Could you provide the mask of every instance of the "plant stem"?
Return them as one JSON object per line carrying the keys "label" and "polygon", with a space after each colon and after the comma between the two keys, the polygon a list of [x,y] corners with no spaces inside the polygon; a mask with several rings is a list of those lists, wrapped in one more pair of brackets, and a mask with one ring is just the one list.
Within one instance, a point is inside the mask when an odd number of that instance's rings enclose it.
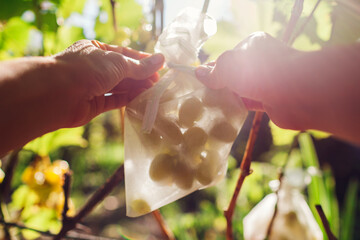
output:
{"label": "plant stem", "polygon": [[328,238],[330,240],[337,240],[337,239],[333,234],[331,231],[329,224],[329,223],[321,206],[322,205],[315,205],[315,207],[319,215],[325,230]]}
{"label": "plant stem", "polygon": [[152,213],[154,217],[158,223],[164,236],[167,240],[173,240],[175,239],[173,234],[169,228],[166,224],[159,210],[156,210],[152,212]]}
{"label": "plant stem", "polygon": [[75,228],[77,223],[79,222],[93,210],[95,206],[103,200],[115,187],[119,185],[119,183],[123,181],[124,177],[124,167],[122,164],[115,172],[101,187],[97,189],[97,190],[90,198],[86,203],[74,217],[66,217],[66,220],[63,225],[59,233],[54,239],[59,240],[66,235],[67,232]]}
{"label": "plant stem", "polygon": [[15,169],[18,161],[18,157],[19,153],[22,148],[21,148],[14,150],[10,155],[10,156],[7,162],[8,162],[5,171],[5,177],[3,181],[0,185],[0,194],[1,192],[0,199],[0,203],[4,202],[6,201],[8,197],[10,192],[11,184]]}
{"label": "plant stem", "polygon": [[303,4],[304,0],[295,0],[290,19],[288,24],[285,30],[282,40],[287,44],[288,44],[292,34],[299,19],[303,9]]}
{"label": "plant stem", "polygon": [[114,32],[116,33],[118,29],[117,24],[116,16],[115,5],[116,5],[115,0],[110,0],[111,10],[112,14],[113,24]]}
{"label": "plant stem", "polygon": [[289,40],[289,45],[291,46],[299,35],[303,32],[306,26],[312,18],[315,12],[321,1],[322,0],[318,0],[315,5],[312,11],[303,24],[299,29],[294,35],[292,39],[291,40],[290,42]]}
{"label": "plant stem", "polygon": [[262,112],[256,112],[253,121],[252,126],[247,143],[244,155],[242,161],[240,169],[240,173],[234,192],[228,208],[224,213],[227,222],[226,239],[231,240],[233,239],[232,226],[232,219],[234,212],[236,204],[237,199],[244,181],[245,177],[251,174],[250,166],[251,164],[252,154],[255,142],[260,128],[262,117],[264,113]]}
{"label": "plant stem", "polygon": [[68,201],[70,196],[71,177],[71,173],[70,172],[66,172],[64,176],[64,183],[63,187],[64,195],[64,203],[62,215],[62,220],[63,226],[66,222],[67,218],[67,213],[69,209]]}
{"label": "plant stem", "polygon": [[276,200],[274,212],[270,222],[267,230],[266,239],[270,239],[270,237],[274,221],[277,215],[278,211],[279,194],[282,184],[285,170],[290,158],[290,155],[292,151],[298,144],[298,138],[299,134],[297,134],[294,138],[290,146],[289,151],[288,151],[286,160],[284,164],[280,169],[278,180],[279,180],[279,186],[275,193],[277,198]]}

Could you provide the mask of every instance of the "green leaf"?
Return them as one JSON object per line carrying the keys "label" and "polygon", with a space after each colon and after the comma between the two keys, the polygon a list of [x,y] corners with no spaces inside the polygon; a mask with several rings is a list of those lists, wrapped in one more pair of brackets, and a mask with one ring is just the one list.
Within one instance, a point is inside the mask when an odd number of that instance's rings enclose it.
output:
{"label": "green leaf", "polygon": [[57,20],[55,11],[46,11],[46,12],[42,14],[42,22],[43,20],[42,28],[42,32],[56,32],[58,28]]}
{"label": "green leaf", "polygon": [[86,1],[87,0],[75,0],[77,1],[69,0],[61,0],[57,13],[58,17],[60,17],[64,19],[68,18],[72,13],[76,12],[81,14],[85,5]]}
{"label": "green leaf", "polygon": [[32,141],[25,146],[24,149],[30,150],[42,156],[49,155],[50,152],[64,146],[76,146],[85,147],[87,143],[85,139],[82,136],[84,130],[82,126],[77,128],[67,129],[61,129],[44,135]]}
{"label": "green leaf", "polygon": [[[116,1],[115,10],[117,26],[119,27],[118,31],[122,36],[122,31],[121,27],[126,27],[134,30],[138,28],[141,24],[143,17],[142,9],[141,5],[134,0],[120,0]],[[112,42],[117,37],[114,30],[113,23],[112,9],[111,6],[110,1],[106,0],[102,0],[101,3],[100,10],[102,13],[100,13],[96,21],[95,30],[97,39],[106,42]],[[101,22],[99,18],[104,13],[106,13],[108,17],[106,22]]]}
{"label": "green leaf", "polygon": [[14,17],[9,20],[6,24],[4,28],[0,33],[0,60],[3,60],[9,58],[15,57],[19,57],[23,56],[28,44],[29,36],[29,32],[32,28],[30,24],[27,23],[18,17]]}
{"label": "green leaf", "polygon": [[[141,22],[142,18],[143,20],[142,6],[134,0],[117,0],[116,3],[115,8],[118,26],[122,26],[132,28],[130,29],[135,29],[140,26]],[[106,1],[109,2],[111,1]]]}
{"label": "green leaf", "polygon": [[[35,229],[43,231],[48,231],[54,221],[57,217],[55,210],[47,208],[42,208],[35,214],[34,214],[25,221],[25,226]],[[39,236],[36,232],[29,230],[23,230],[22,232],[23,236],[27,239],[33,239],[38,237]]]}
{"label": "green leaf", "polygon": [[327,217],[329,221],[330,227],[335,236],[339,236],[339,208],[336,195],[335,188],[335,180],[334,178],[330,167],[326,167],[323,172],[324,177],[324,181],[327,194],[327,198],[329,199],[330,209],[330,215],[328,216]]}
{"label": "green leaf", "polygon": [[356,10],[349,6],[356,6],[354,1],[349,0],[345,0],[343,1],[336,1],[337,3],[333,10],[332,14],[333,22],[332,31],[330,40],[331,44],[344,44],[353,43],[360,38],[360,22],[359,15]]}
{"label": "green leaf", "polygon": [[60,26],[58,29],[56,39],[55,47],[54,52],[58,52],[62,51],[68,47],[72,44],[77,41],[85,38],[83,33],[83,29],[79,27],[69,26]]}
{"label": "green leaf", "polygon": [[357,204],[359,204],[358,198],[359,182],[356,180],[351,180],[348,185],[347,191],[345,197],[345,201],[344,208],[342,214],[341,221],[342,219],[341,230],[341,235],[339,239],[353,239],[356,219],[356,212]]}
{"label": "green leaf", "polygon": [[308,200],[310,208],[318,223],[323,232],[324,236],[326,236],[326,234],[320,218],[317,213],[315,206],[316,204],[320,204],[322,207],[326,216],[331,215],[331,208],[325,187],[324,180],[323,180],[318,159],[314,145],[310,135],[307,133],[301,133],[298,140],[299,142],[301,155],[305,166],[308,170],[311,175],[311,182],[308,186]]}
{"label": "green leaf", "polygon": [[11,206],[17,209],[20,209],[25,208],[31,206],[37,202],[39,197],[38,196],[37,194],[26,185],[21,185],[20,187],[16,189],[12,195],[12,199]]}
{"label": "green leaf", "polygon": [[299,132],[299,131],[283,129],[278,127],[271,121],[269,123],[269,127],[270,127],[273,139],[273,144],[276,145],[290,145],[292,142],[294,138]]}
{"label": "green leaf", "polygon": [[10,0],[12,1],[6,0],[0,0],[0,20],[7,20],[13,17],[20,16],[24,13],[23,12],[29,9],[32,9],[33,4],[31,0]]}

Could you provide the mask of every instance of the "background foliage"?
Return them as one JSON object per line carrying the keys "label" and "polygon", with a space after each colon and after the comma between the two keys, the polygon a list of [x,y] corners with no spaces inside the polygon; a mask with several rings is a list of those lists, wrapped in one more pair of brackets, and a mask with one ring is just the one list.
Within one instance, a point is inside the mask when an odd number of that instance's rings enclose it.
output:
{"label": "background foliage", "polygon": [[[71,198],[74,204],[72,211],[81,206],[89,195],[109,177],[116,168],[123,163],[124,151],[121,133],[119,111],[113,111],[97,117],[84,127],[60,130],[43,136],[26,145],[19,153],[19,162],[13,179],[11,195],[1,207],[5,221],[22,223],[29,227],[56,233],[61,225],[59,212],[63,203],[60,197],[62,181],[60,168],[54,160],[65,159],[73,173],[72,193]],[[80,39],[89,38],[151,52],[157,37],[152,29],[160,27],[152,22],[152,13],[145,13],[141,4],[134,0],[115,0],[115,21],[112,12],[112,0],[0,0],[0,61],[18,57],[55,54]],[[323,133],[313,132],[299,135],[299,143],[289,157],[290,168],[299,167],[310,172],[312,180],[304,193],[311,207],[316,203],[321,203],[330,222],[333,232],[341,239],[360,239],[359,224],[359,193],[360,149],[334,139]],[[226,179],[214,187],[196,192],[160,209],[177,239],[224,239],[226,225],[223,210],[229,202],[239,173],[239,166],[253,116],[250,114],[234,145]],[[204,45],[204,55],[213,60],[224,51],[232,48],[242,39],[252,32],[262,30],[278,38],[282,35],[290,15],[293,2],[284,0],[229,0],[231,20],[222,19],[218,23],[218,33]],[[234,221],[235,239],[242,239],[242,218],[270,191],[269,182],[277,178],[277,169],[287,161],[287,151],[297,132],[280,129],[264,118],[254,152],[253,174],[247,178],[238,200]],[[334,44],[346,44],[356,41],[360,36],[360,14],[352,7],[360,2],[353,0],[336,1],[323,0],[305,29],[292,45],[296,48],[304,51],[315,50]],[[125,218],[124,186],[120,185],[84,222],[96,234],[112,237],[126,236],[139,239],[150,237],[160,238],[161,234],[156,223],[150,215],[134,219]],[[11,234],[31,239],[41,236],[34,231],[11,228]],[[297,26],[305,22],[316,2],[312,0],[305,0],[303,13]],[[173,0],[165,0],[164,5],[171,5]],[[2,161],[8,163],[9,156]],[[154,7],[152,0],[147,3]],[[6,141],[6,136],[2,136],[2,141]]]}

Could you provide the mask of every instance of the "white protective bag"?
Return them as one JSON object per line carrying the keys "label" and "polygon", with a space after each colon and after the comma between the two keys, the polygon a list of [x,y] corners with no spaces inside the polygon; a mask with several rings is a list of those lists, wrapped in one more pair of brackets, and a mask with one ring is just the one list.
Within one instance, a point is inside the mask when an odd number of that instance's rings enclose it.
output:
{"label": "white protective bag", "polygon": [[[304,185],[304,181],[300,179],[304,176],[301,171],[292,171],[292,176],[289,176],[282,181],[281,188],[278,193],[277,213],[273,223],[269,240],[276,240],[280,239],[285,240],[323,240],[323,235],[309,207],[300,191],[300,190]],[[256,205],[243,220],[244,234],[244,240],[262,240],[266,239],[269,225],[274,213],[277,197],[275,193],[269,194]]]}
{"label": "white protective bag", "polygon": [[207,88],[195,78],[194,69],[191,65],[196,62],[198,52],[203,43],[216,31],[216,23],[211,17],[194,9],[184,9],[162,33],[155,47],[156,51],[163,54],[170,69],[154,86],[141,94],[130,103],[126,109],[125,118],[125,183],[127,216],[134,217],[145,214],[182,197],[196,190],[213,185],[225,176],[227,166],[227,158],[233,143],[247,115],[247,111],[240,99],[227,89],[213,90]]}

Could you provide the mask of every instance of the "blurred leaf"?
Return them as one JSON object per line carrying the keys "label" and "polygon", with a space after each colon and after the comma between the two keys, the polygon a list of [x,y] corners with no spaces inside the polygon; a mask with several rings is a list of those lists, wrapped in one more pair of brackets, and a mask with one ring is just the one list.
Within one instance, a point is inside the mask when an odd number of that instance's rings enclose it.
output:
{"label": "blurred leaf", "polygon": [[58,28],[57,20],[56,16],[56,12],[54,11],[46,11],[46,12],[42,14],[42,19],[43,23],[42,24],[42,29],[40,29],[44,32],[56,32]]}
{"label": "blurred leaf", "polygon": [[[314,18],[316,19],[317,25],[317,36],[323,41],[327,41],[330,39],[332,27],[331,18],[331,14],[333,6],[331,2],[329,1],[322,1],[319,5],[317,9],[314,14]],[[315,5],[315,1],[311,1],[314,3],[311,5]]]}
{"label": "blurred leaf", "polygon": [[294,138],[299,132],[299,131],[283,129],[278,127],[271,121],[269,121],[269,124],[273,138],[273,144],[276,145],[290,145],[292,142]]}
{"label": "blurred leaf", "polygon": [[85,38],[83,33],[83,29],[78,27],[70,26],[60,26],[58,29],[56,37],[56,43],[55,45],[56,47],[54,51],[57,52],[63,51],[65,49],[75,42],[77,41]]}
{"label": "blurred leaf", "polygon": [[9,20],[5,25],[0,34],[0,60],[13,57],[19,57],[23,56],[29,40],[29,32],[32,27],[27,23],[18,17],[14,17]]}
{"label": "blurred leaf", "polygon": [[225,51],[233,48],[241,41],[241,37],[239,33],[237,31],[237,26],[231,23],[223,21],[219,21],[221,22],[218,22],[217,33],[213,36],[207,41],[206,42],[203,47],[206,52],[210,54],[209,60],[214,60]]}
{"label": "blurred leaf", "polygon": [[335,236],[339,236],[339,208],[335,190],[335,180],[334,178],[330,167],[326,167],[323,172],[324,176],[324,181],[328,199],[329,199],[330,207],[330,215],[326,217],[328,218],[331,229]]}
{"label": "blurred leaf", "polygon": [[[39,230],[44,231],[48,231],[51,226],[54,222],[54,221],[57,217],[55,210],[46,208],[42,208],[35,214],[34,214],[25,221],[25,226]],[[22,233],[26,239],[33,239],[39,237],[39,234],[33,231],[29,230],[23,230]]]}
{"label": "blurred leaf", "polygon": [[58,17],[61,17],[65,19],[69,17],[72,13],[76,12],[78,13],[82,13],[83,10],[86,2],[86,0],[75,0],[77,1],[69,0],[61,0],[58,9],[57,13]]}
{"label": "blurred leaf", "polygon": [[44,135],[32,141],[25,146],[24,149],[30,150],[42,156],[49,155],[50,152],[64,146],[71,146],[69,145],[76,146],[85,147],[87,143],[85,139],[81,138],[84,130],[82,126],[77,128],[67,129],[61,129]]}
{"label": "blurred leaf", "polygon": [[11,203],[12,207],[16,208],[17,209],[21,209],[25,207],[31,206],[36,202],[38,201],[38,195],[26,185],[23,185],[16,189],[12,195],[12,201]]}
{"label": "blurred leaf", "polygon": [[316,42],[312,42],[308,35],[303,34],[298,37],[297,38],[293,44],[293,47],[299,50],[310,51],[318,50],[322,47],[321,46],[320,44]]}
{"label": "blurred leaf", "polygon": [[[114,32],[113,19],[111,6],[109,0],[102,0],[100,9],[101,11],[96,21],[95,29],[97,38],[102,41],[107,42],[113,42],[115,38],[118,38],[120,33],[122,37],[124,28],[119,27],[127,27],[134,30],[138,28],[141,24],[143,17],[142,9],[141,5],[134,0],[122,0],[116,1],[115,12],[117,20],[117,24],[119,33]],[[107,16],[107,22],[100,22],[100,16],[105,15]]]}
{"label": "blurred leaf", "polygon": [[299,139],[300,150],[305,167],[311,175],[311,182],[308,186],[307,191],[308,189],[308,202],[314,216],[323,232],[324,236],[326,236],[326,234],[320,218],[315,208],[315,204],[320,204],[322,207],[326,216],[331,215],[331,208],[325,187],[324,180],[323,180],[318,159],[314,145],[310,135],[307,133],[300,133],[298,141]]}
{"label": "blurred leaf", "polygon": [[33,4],[31,0],[0,0],[0,20],[7,20],[13,17],[20,16],[24,13],[23,12],[29,9],[32,9]]}
{"label": "blurred leaf", "polygon": [[[132,28],[130,29],[135,29],[139,27],[143,18],[142,7],[137,1],[133,0],[120,0],[116,1],[116,12],[117,22],[118,26],[122,26]],[[105,2],[109,2],[111,1],[107,1]]]}
{"label": "blurred leaf", "polygon": [[347,190],[345,197],[345,201],[344,208],[342,213],[341,222],[341,235],[339,239],[353,239],[356,219],[356,215],[357,211],[356,210],[357,206],[359,203],[358,198],[359,182],[356,180],[351,180],[348,185]]}
{"label": "blurred leaf", "polygon": [[318,139],[322,139],[330,137],[331,135],[332,134],[316,130],[310,130],[308,131],[314,138]]}
{"label": "blurred leaf", "polygon": [[358,7],[358,2],[349,0],[342,1],[336,1],[336,5],[333,9],[332,15],[333,25],[332,32],[330,40],[330,43],[334,45],[337,44],[342,44],[353,43],[360,38],[360,16],[357,10],[354,10]]}

